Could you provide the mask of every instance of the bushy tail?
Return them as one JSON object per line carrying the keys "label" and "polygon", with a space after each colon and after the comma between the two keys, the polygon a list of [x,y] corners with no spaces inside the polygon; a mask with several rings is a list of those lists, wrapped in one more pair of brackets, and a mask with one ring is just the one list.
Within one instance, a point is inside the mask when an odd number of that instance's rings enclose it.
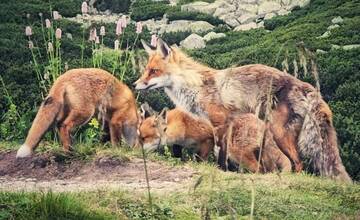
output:
{"label": "bushy tail", "polygon": [[57,100],[51,96],[48,96],[43,102],[35,118],[29,131],[26,139],[24,144],[20,148],[17,153],[17,157],[23,157],[30,156],[33,150],[38,144],[45,133],[53,123],[60,110],[62,106],[62,100]]}
{"label": "bushy tail", "polygon": [[348,182],[352,181],[351,180],[342,163],[339,152],[336,132],[332,122],[332,114],[329,107],[321,97],[319,93],[315,91],[312,91],[305,96],[301,103],[303,108],[300,112],[303,117],[303,124],[298,139],[298,144],[301,155],[309,158],[314,166],[315,171],[321,175]]}

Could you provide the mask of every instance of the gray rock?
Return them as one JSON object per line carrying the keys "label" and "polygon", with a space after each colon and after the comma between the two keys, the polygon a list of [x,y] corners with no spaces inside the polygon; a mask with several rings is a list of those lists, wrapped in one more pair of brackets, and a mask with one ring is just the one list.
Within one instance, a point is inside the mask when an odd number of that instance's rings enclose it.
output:
{"label": "gray rock", "polygon": [[181,6],[181,11],[187,11],[192,12],[201,11],[203,7],[210,5],[208,4],[210,3],[199,1],[197,2],[195,2],[187,4]]}
{"label": "gray rock", "polygon": [[227,36],[223,33],[208,32],[210,33],[206,34],[203,38],[206,42],[211,40],[214,39],[225,37]]}
{"label": "gray rock", "polygon": [[291,12],[283,8],[281,9],[276,13],[281,16],[286,15],[288,15],[290,12],[291,14]]}
{"label": "gray rock", "polygon": [[331,34],[331,32],[330,31],[326,31],[326,32],[322,34],[322,35],[317,37],[317,39],[328,38]]}
{"label": "gray rock", "polygon": [[326,54],[327,52],[323,50],[319,49],[318,50],[317,48],[316,53],[321,54]]}
{"label": "gray rock", "polygon": [[72,34],[70,33],[66,33],[66,37],[71,40],[73,39]]}
{"label": "gray rock", "polygon": [[258,10],[258,14],[261,15],[267,14],[273,12],[279,11],[281,9],[281,5],[277,2],[273,1],[266,1],[262,2],[259,6]]}
{"label": "gray rock", "polygon": [[268,20],[276,16],[276,14],[272,12],[273,13],[269,13],[265,15],[264,20]]}
{"label": "gray rock", "polygon": [[331,30],[334,29],[341,27],[339,26],[341,25],[336,24],[328,26],[327,30]]}
{"label": "gray rock", "polygon": [[355,44],[351,45],[346,45],[342,47],[344,50],[350,50],[358,48],[360,48],[360,44]]}
{"label": "gray rock", "polygon": [[246,13],[248,14],[244,14],[240,16],[237,20],[242,24],[245,24],[256,20],[257,16],[256,14],[252,14]]}
{"label": "gray rock", "polygon": [[200,36],[196,34],[191,34],[191,35],[187,37],[187,38],[180,42],[180,46],[187,49],[200,49],[205,47],[206,45],[204,39]]}
{"label": "gray rock", "polygon": [[251,14],[257,14],[258,10],[258,5],[256,4],[246,4],[240,3],[242,4],[237,5],[237,10],[240,10],[245,11]]}
{"label": "gray rock", "polygon": [[192,33],[193,32],[197,33],[206,32],[213,29],[215,27],[209,23],[205,21],[195,21],[190,23],[189,27]]}
{"label": "gray rock", "polygon": [[237,16],[233,13],[229,14],[226,14],[220,17],[218,17],[224,21],[224,22],[232,27],[235,27],[241,24],[240,23],[237,19]]}
{"label": "gray rock", "polygon": [[338,24],[343,23],[343,21],[342,17],[339,16],[334,18],[330,21],[334,24]]}
{"label": "gray rock", "polygon": [[341,46],[337,45],[331,45],[331,48],[334,49],[341,49]]}
{"label": "gray rock", "polygon": [[234,31],[244,31],[256,28],[258,28],[257,23],[253,22],[246,24],[244,24],[240,25],[235,28]]}

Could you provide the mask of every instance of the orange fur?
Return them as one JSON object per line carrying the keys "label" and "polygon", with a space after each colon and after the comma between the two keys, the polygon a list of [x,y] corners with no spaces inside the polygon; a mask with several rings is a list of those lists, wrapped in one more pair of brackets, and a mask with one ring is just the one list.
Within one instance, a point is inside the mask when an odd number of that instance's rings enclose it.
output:
{"label": "orange fur", "polygon": [[[124,135],[130,145],[134,145],[136,141],[136,130],[138,121],[135,100],[131,91],[127,86],[118,80],[112,75],[104,70],[92,68],[87,69],[73,69],[68,71],[62,75],[56,80],[47,97],[41,106],[34,121],[23,146],[29,147],[30,153],[36,147],[45,133],[52,124],[56,124],[59,129],[60,138],[65,151],[69,151],[71,144],[70,133],[76,127],[86,123],[97,113],[99,114],[100,122],[109,123],[111,142],[114,145],[119,143],[121,135]],[[21,157],[29,155],[17,155]]]}

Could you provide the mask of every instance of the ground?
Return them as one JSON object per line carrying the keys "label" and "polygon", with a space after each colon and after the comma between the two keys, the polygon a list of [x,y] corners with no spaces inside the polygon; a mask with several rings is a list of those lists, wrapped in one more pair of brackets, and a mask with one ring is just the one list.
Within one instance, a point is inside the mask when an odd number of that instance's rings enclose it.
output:
{"label": "ground", "polygon": [[360,184],[346,184],[304,173],[296,174],[275,173],[269,174],[245,174],[221,171],[212,163],[183,162],[166,155],[147,155],[146,163],[149,171],[150,197],[148,193],[142,155],[140,149],[116,148],[100,144],[93,146],[82,144],[77,146],[71,155],[64,154],[59,146],[45,143],[40,146],[32,157],[24,159],[15,159],[17,143],[0,143],[0,219],[165,219],[246,219],[250,218],[263,219],[358,219],[360,215]]}

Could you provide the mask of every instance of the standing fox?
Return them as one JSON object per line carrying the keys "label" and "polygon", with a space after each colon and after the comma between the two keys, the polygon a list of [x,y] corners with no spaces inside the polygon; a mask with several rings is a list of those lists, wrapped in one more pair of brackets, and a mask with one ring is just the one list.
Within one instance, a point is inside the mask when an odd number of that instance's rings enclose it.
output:
{"label": "standing fox", "polygon": [[87,123],[97,112],[101,121],[109,123],[111,143],[114,145],[118,143],[122,134],[129,145],[134,145],[137,140],[137,128],[138,118],[135,100],[131,90],[124,84],[118,80],[112,75],[104,70],[92,68],[86,69],[73,69],[68,71],[62,75],[56,80],[49,93],[41,105],[39,110],[32,124],[24,144],[20,148],[17,153],[17,157],[24,157],[29,156],[40,141],[42,137],[52,124],[56,124],[59,129],[59,133],[62,144],[65,151],[69,151],[71,144],[70,133],[74,127]]}
{"label": "standing fox", "polygon": [[[217,127],[225,124],[227,119],[232,115],[240,113],[259,112],[263,117],[268,106],[272,108],[270,128],[279,147],[290,159],[294,165],[296,171],[302,171],[302,163],[298,154],[311,158],[314,169],[322,175],[346,181],[351,181],[342,163],[338,150],[336,133],[333,126],[331,110],[313,86],[277,69],[259,64],[249,65],[221,70],[216,70],[197,63],[176,48],[170,47],[159,38],[155,49],[142,42],[149,55],[148,63],[143,74],[135,83],[137,89],[152,89],[164,87],[165,91],[175,104],[190,113],[209,119],[213,126]],[[215,135],[222,137],[221,133]]]}
{"label": "standing fox", "polygon": [[[225,129],[225,131],[219,132],[224,134],[221,141],[223,148],[225,145],[226,151],[226,156],[225,161],[229,160],[239,165],[243,166],[251,172],[271,172],[276,171],[291,172],[291,163],[288,157],[279,149],[274,140],[271,131],[266,127],[264,122],[259,119],[253,114],[249,113],[236,115],[229,123],[217,129]],[[261,161],[258,161],[259,157]]]}
{"label": "standing fox", "polygon": [[165,118],[162,113],[157,116],[154,115],[146,118],[141,124],[139,129],[140,131],[140,138],[142,139],[144,148],[148,151],[153,151],[160,145],[179,145],[194,150],[199,156],[201,160],[207,160],[210,152],[213,150],[214,144],[214,138],[212,126],[205,120],[201,119],[197,119],[179,109],[175,109],[165,112]]}

